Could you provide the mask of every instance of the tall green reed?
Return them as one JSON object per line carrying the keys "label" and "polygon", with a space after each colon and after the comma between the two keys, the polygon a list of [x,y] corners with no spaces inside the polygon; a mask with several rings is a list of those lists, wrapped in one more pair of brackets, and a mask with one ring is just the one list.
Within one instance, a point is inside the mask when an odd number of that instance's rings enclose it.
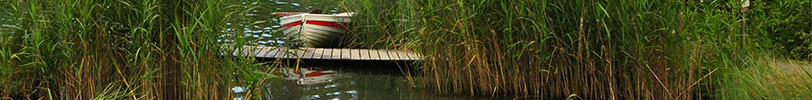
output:
{"label": "tall green reed", "polygon": [[729,38],[733,36],[740,36],[737,13],[739,2],[659,1],[642,0],[630,1],[595,0],[553,1],[544,0],[536,1],[517,0],[489,1],[463,0],[439,1],[431,0],[407,0],[394,2],[370,0],[347,0],[340,4],[357,12],[356,21],[359,27],[353,31],[357,40],[356,45],[377,48],[402,49],[422,54],[425,58],[415,67],[422,76],[420,84],[442,93],[456,93],[472,95],[502,95],[515,97],[552,98],[563,98],[572,94],[590,99],[674,99],[709,98],[718,87],[714,80],[717,73],[732,67],[740,67],[755,66],[748,60],[753,60],[748,50],[760,48],[737,48],[738,39]]}
{"label": "tall green reed", "polygon": [[[247,44],[249,40],[244,37],[220,37],[229,35],[234,36],[245,36],[237,25],[229,25],[225,23],[241,23],[247,21],[244,17],[248,11],[257,7],[255,3],[241,4],[246,1],[199,0],[195,1],[150,0],[130,0],[108,1],[76,0],[55,1],[41,0],[6,0],[2,3],[12,4],[2,6],[5,11],[2,17],[14,19],[0,33],[3,37],[0,43],[3,47],[0,52],[2,56],[2,74],[0,92],[1,98],[30,99],[44,98],[53,99],[231,99],[235,97],[259,98],[259,92],[244,94],[234,94],[229,88],[237,86],[249,87],[253,91],[259,91],[261,85],[270,75],[266,73],[271,69],[257,67],[262,65],[250,57],[241,56],[231,57],[231,52],[244,51],[243,45]],[[217,42],[220,38],[238,41],[229,43]],[[251,80],[241,80],[250,75]]]}

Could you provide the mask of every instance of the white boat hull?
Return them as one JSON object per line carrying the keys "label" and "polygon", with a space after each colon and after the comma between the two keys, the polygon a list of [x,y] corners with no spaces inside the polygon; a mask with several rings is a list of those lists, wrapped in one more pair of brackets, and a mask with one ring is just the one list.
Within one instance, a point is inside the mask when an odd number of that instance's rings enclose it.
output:
{"label": "white boat hull", "polygon": [[299,46],[312,47],[329,47],[337,45],[336,41],[344,35],[349,27],[348,25],[351,21],[350,17],[353,13],[342,13],[340,14],[301,14],[297,15],[285,16],[280,18],[280,24],[282,24],[283,32],[287,37],[291,38],[297,38],[303,40],[303,43]]}

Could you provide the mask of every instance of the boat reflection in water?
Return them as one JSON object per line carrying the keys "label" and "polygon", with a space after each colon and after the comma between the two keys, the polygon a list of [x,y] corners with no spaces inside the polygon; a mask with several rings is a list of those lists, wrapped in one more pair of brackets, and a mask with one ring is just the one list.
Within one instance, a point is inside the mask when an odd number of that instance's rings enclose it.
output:
{"label": "boat reflection in water", "polygon": [[320,99],[358,99],[357,95],[358,91],[354,89],[352,85],[356,83],[352,81],[348,81],[342,78],[349,77],[349,74],[340,73],[334,70],[330,70],[310,69],[304,68],[297,70],[294,68],[282,68],[285,75],[284,80],[266,85],[266,90],[264,95],[266,99],[297,99],[301,100]]}
{"label": "boat reflection in water", "polygon": [[283,70],[286,76],[284,79],[287,80],[293,80],[297,81],[297,84],[302,85],[309,85],[323,83],[329,82],[333,81],[334,78],[338,77],[336,73],[338,71],[330,70],[319,70],[305,69],[301,69],[297,70],[293,68],[283,68]]}
{"label": "boat reflection in water", "polygon": [[[262,95],[264,100],[361,100],[470,100],[481,99],[464,96],[448,95],[441,95],[426,88],[417,86],[406,77],[398,66],[403,66],[386,62],[352,61],[344,61],[318,60],[320,61],[305,62],[305,67],[298,69],[285,67],[280,68],[279,73],[285,74],[283,78],[273,78],[265,86]],[[415,79],[420,77],[411,77]]]}

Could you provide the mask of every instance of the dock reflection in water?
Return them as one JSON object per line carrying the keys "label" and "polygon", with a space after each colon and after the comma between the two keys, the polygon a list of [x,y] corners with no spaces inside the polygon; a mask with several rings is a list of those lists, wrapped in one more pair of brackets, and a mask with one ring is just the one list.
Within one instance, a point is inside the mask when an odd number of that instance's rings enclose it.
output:
{"label": "dock reflection in water", "polygon": [[276,79],[265,86],[266,90],[263,94],[263,98],[277,100],[439,100],[470,100],[475,98],[461,96],[439,95],[422,88],[417,88],[411,84],[396,65],[381,63],[377,63],[366,61],[330,61],[318,60],[320,61],[304,62],[311,64],[305,66],[321,66],[319,67],[308,67],[300,69],[300,73],[296,74],[294,68],[283,68],[283,70],[287,70],[288,74],[283,78]]}
{"label": "dock reflection in water", "polygon": [[383,99],[387,98],[392,99],[398,99],[409,98],[413,92],[421,92],[412,89],[405,78],[397,76],[381,75],[361,75],[353,73],[336,73],[331,75],[315,77],[321,79],[312,79],[304,78],[293,80],[276,81],[267,85],[266,90],[266,98],[290,100],[296,99],[303,100],[318,99],[316,100],[331,99],[351,100],[362,99]]}

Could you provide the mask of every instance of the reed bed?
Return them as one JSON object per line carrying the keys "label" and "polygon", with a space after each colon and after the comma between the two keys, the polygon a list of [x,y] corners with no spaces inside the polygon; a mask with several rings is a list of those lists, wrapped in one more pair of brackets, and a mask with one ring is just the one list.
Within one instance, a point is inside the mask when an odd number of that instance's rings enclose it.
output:
{"label": "reed bed", "polygon": [[[272,69],[257,66],[272,66],[276,64],[257,63],[252,57],[235,56],[220,56],[234,52],[243,51],[242,45],[248,44],[251,40],[246,38],[239,24],[248,21],[244,16],[249,10],[257,8],[257,4],[249,1],[229,0],[112,0],[101,1],[91,0],[3,0],[2,12],[3,24],[0,33],[0,64],[0,99],[75,99],[79,100],[96,99],[108,100],[113,99],[167,99],[171,100],[182,99],[231,99],[238,97],[245,99],[255,99],[260,97],[261,84],[266,83]],[[238,94],[230,89],[236,86],[245,87],[249,92]],[[232,42],[217,42],[221,39],[232,40]]]}
{"label": "reed bed", "polygon": [[353,32],[353,43],[356,47],[398,49],[415,52],[424,55],[423,60],[416,63],[416,72],[421,76],[415,78],[417,85],[442,93],[460,94],[475,96],[503,96],[521,98],[550,99],[576,98],[595,99],[690,99],[713,98],[723,94],[716,91],[728,89],[730,84],[720,83],[733,77],[723,76],[719,73],[739,73],[736,69],[760,67],[764,51],[770,39],[756,35],[744,39],[740,38],[744,33],[757,34],[767,34],[756,29],[742,30],[740,11],[742,2],[732,1],[671,0],[667,1],[643,0],[624,1],[612,0],[499,0],[495,1],[467,0],[407,0],[393,1],[371,0],[342,0],[341,5],[356,12],[356,28]]}

